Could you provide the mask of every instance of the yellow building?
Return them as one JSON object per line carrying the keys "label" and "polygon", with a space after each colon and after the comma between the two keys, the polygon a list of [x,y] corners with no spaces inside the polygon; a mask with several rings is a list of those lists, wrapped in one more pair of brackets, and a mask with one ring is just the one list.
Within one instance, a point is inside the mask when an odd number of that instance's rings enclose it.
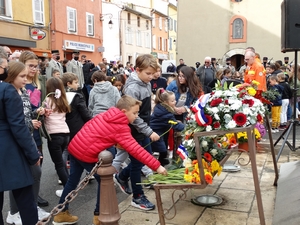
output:
{"label": "yellow building", "polygon": [[41,57],[41,58],[50,56],[50,36],[49,32],[50,20],[50,7],[49,0],[25,0],[4,0],[5,2],[4,7],[0,7],[0,45],[10,47],[13,52],[17,50],[19,51],[28,50],[35,52],[37,56]]}
{"label": "yellow building", "polygon": [[169,21],[168,25],[169,29],[169,44],[168,48],[169,54],[169,59],[171,60],[175,60],[176,63],[176,50],[177,32],[177,6],[176,0],[174,3],[170,1],[168,5],[168,9]]}

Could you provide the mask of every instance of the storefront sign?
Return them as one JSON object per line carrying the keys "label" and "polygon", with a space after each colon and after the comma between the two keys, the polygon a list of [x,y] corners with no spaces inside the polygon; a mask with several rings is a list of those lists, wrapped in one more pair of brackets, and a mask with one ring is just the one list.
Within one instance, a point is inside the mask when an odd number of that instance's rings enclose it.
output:
{"label": "storefront sign", "polygon": [[45,38],[46,36],[46,32],[44,32],[44,31],[37,28],[30,28],[29,33],[30,31],[30,37],[35,40],[41,40]]}
{"label": "storefront sign", "polygon": [[64,47],[67,49],[78,50],[85,51],[94,52],[94,45],[92,44],[80,42],[70,41],[68,40],[63,41],[65,42]]}

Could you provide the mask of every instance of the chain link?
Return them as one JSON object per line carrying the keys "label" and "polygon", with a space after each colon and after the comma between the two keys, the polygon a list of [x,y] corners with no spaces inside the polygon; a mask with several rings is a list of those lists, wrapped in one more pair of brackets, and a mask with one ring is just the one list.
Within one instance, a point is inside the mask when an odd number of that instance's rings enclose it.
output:
{"label": "chain link", "polygon": [[80,190],[84,189],[89,182],[89,181],[94,175],[97,171],[97,169],[101,166],[102,162],[102,159],[99,159],[99,160],[95,165],[89,174],[84,177],[82,181],[78,184],[77,188],[69,193],[65,198],[65,201],[62,203],[57,205],[51,210],[50,215],[46,218],[44,218],[36,223],[36,225],[46,225],[49,221],[50,223],[51,218],[61,212],[65,207],[65,205],[71,202],[77,197],[79,190]]}

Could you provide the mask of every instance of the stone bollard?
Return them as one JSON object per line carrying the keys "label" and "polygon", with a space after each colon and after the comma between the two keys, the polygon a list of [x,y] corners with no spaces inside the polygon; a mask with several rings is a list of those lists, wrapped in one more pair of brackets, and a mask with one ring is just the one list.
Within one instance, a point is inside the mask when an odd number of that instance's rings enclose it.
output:
{"label": "stone bollard", "polygon": [[100,185],[100,208],[99,217],[98,217],[101,224],[102,225],[118,225],[118,221],[120,220],[121,216],[119,212],[118,205],[118,203],[116,195],[116,191],[114,186],[113,175],[116,171],[116,170],[112,165],[113,156],[112,155],[109,151],[105,150],[100,153],[98,157],[102,159],[102,163],[100,167],[98,168],[97,173],[100,177],[101,180]]}

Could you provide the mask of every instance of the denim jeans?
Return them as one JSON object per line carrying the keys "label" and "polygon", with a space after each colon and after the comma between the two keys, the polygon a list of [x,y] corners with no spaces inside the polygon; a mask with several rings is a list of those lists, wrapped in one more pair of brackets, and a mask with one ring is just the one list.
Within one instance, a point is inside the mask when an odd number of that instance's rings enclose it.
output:
{"label": "denim jeans", "polygon": [[58,134],[51,134],[51,140],[52,141],[48,140],[48,147],[49,151],[52,161],[55,165],[55,168],[58,176],[64,186],[66,185],[68,178],[68,171],[66,166],[66,162],[65,164],[62,155],[64,150],[66,149],[69,142],[69,136]]}
{"label": "denim jeans", "polygon": [[[60,204],[64,202],[67,195],[76,188],[79,182],[84,169],[88,171],[89,172],[92,170],[95,165],[95,163],[86,163],[79,160],[70,154],[69,156],[70,158],[70,175],[66,184],[63,190],[61,197],[59,201]],[[99,213],[99,207],[100,187],[100,176],[97,174],[94,175],[98,183],[97,197],[96,204],[95,212]],[[66,204],[65,209],[66,211],[68,208],[68,204]]]}
{"label": "denim jeans", "polygon": [[[119,175],[119,177],[120,179],[125,181],[129,179],[130,176],[132,189],[133,194],[133,198],[137,198],[140,195],[144,194],[143,190],[142,185],[137,185],[137,183],[141,183],[141,169],[143,166],[143,164],[132,156],[132,155],[129,154],[131,161],[127,167],[123,169]],[[136,141],[142,146],[144,146],[150,143],[150,139],[148,137],[140,141]],[[144,149],[147,151],[151,154],[152,154],[151,147],[151,145],[149,145]]]}

